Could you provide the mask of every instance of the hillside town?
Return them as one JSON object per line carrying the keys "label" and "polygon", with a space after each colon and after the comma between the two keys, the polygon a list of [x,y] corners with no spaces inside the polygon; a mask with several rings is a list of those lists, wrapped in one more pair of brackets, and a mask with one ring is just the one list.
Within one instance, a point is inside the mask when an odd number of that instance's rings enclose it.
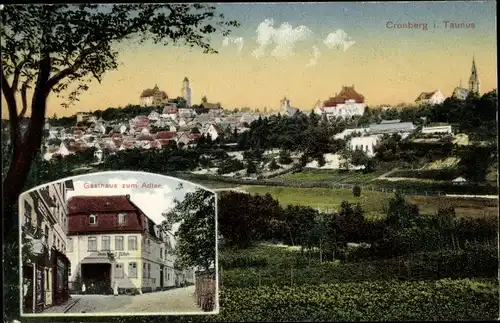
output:
{"label": "hillside town", "polygon": [[[156,85],[141,92],[139,99],[140,106],[150,113],[134,113],[133,106],[129,106],[131,113],[124,118],[118,119],[105,119],[101,116],[106,112],[77,112],[75,123],[57,127],[57,120],[48,118],[45,125],[45,138],[42,149],[44,159],[49,160],[74,154],[92,148],[94,156],[94,166],[103,163],[106,156],[114,155],[120,151],[135,149],[146,150],[159,150],[174,146],[182,148],[196,147],[200,140],[221,144],[229,148],[229,156],[243,162],[243,151],[234,150],[235,140],[250,129],[252,123],[263,118],[282,117],[295,118],[301,115],[308,115],[307,111],[292,106],[290,99],[284,97],[274,111],[266,113],[223,109],[220,103],[209,103],[205,96],[199,105],[192,104],[192,91],[187,76],[182,82],[181,96],[173,99]],[[448,138],[453,144],[468,145],[467,136],[459,133],[448,123],[429,123],[424,120],[416,124],[395,119],[381,120],[376,123],[368,124],[364,127],[348,126],[342,131],[334,134],[334,139],[346,141],[346,146],[352,151],[361,150],[369,157],[375,156],[375,148],[381,141],[383,137],[397,135],[404,139],[410,137],[417,141],[434,141]],[[368,106],[363,95],[352,86],[342,86],[341,91],[323,101],[318,101],[310,113],[330,122],[346,122],[359,119],[365,115]],[[319,166],[317,161],[310,161],[306,167],[328,169],[360,169],[364,166],[346,165],[346,159],[340,154],[326,153],[324,157],[326,161],[323,165]],[[479,93],[480,82],[474,58],[468,88],[456,87],[448,97],[457,100],[465,100],[470,93]],[[409,107],[430,106],[441,104],[447,99],[439,90],[421,93]],[[257,178],[259,174],[245,174],[244,166],[239,170],[223,173],[216,167],[204,167],[193,170],[193,174],[216,174],[233,177]],[[260,165],[266,175],[276,174],[276,168],[269,163]],[[378,111],[390,111],[398,108],[383,105]],[[281,172],[294,166],[277,163]],[[275,155],[276,163],[278,151],[268,151],[267,154]],[[295,155],[296,160],[301,156]]]}

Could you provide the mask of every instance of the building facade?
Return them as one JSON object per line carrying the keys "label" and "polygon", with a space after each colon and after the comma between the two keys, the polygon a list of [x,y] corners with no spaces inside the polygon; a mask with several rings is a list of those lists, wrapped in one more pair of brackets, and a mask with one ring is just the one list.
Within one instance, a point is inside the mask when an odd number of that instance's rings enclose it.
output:
{"label": "building facade", "polygon": [[427,92],[423,92],[419,95],[415,101],[416,104],[431,104],[429,105],[441,104],[446,99],[444,95],[442,94],[440,90],[435,90],[437,91]]}
{"label": "building facade", "polygon": [[20,203],[20,213],[22,217],[22,235],[23,245],[29,245],[31,250],[30,255],[23,253],[22,268],[23,286],[23,313],[29,313],[40,312],[53,305],[61,304],[69,298],[68,273],[70,266],[69,260],[65,255],[67,248],[66,244],[67,222],[66,192],[73,189],[72,180],[49,185],[22,196]]}
{"label": "building facade", "polygon": [[143,106],[158,106],[167,102],[168,100],[168,96],[166,92],[159,89],[157,85],[152,89],[146,89],[141,93],[140,98],[140,105]]}
{"label": "building facade", "polygon": [[330,98],[321,104],[322,103],[317,103],[314,109],[315,114],[326,115],[327,118],[350,118],[356,116],[361,116],[364,114],[366,106],[364,96],[354,90],[354,85],[351,87],[343,86],[341,92]]}
{"label": "building facade", "polygon": [[97,197],[81,196],[72,197],[68,202],[69,215],[68,248],[68,255],[72,262],[70,281],[73,289],[81,289],[81,285],[85,284],[88,293],[112,294],[130,293],[135,294],[156,291],[183,285],[192,282],[176,279],[176,271],[174,267],[175,258],[172,254],[173,235],[163,230],[150,219],[130,200],[130,196],[101,196]]}

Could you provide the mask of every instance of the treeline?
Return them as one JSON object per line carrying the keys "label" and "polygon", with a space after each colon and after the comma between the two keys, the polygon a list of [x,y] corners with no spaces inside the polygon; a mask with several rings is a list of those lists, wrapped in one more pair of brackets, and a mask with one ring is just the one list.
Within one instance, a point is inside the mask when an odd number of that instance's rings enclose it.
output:
{"label": "treeline", "polygon": [[[418,207],[408,203],[402,195],[396,194],[387,207],[385,219],[369,221],[365,218],[363,209],[358,205],[352,205],[347,202],[343,202],[338,212],[329,214],[319,212],[311,207],[299,206],[291,206],[283,207],[268,194],[262,196],[231,192],[220,194],[218,208],[218,217],[219,229],[223,239],[223,245],[241,248],[246,248],[256,243],[266,241],[278,241],[290,245],[300,246],[305,250],[320,250],[322,260],[344,259],[349,260],[374,259],[386,259],[421,252],[432,252],[463,249],[471,244],[491,246],[496,245],[498,224],[495,219],[481,218],[477,219],[457,218],[453,208],[440,209],[438,214],[428,215],[420,214]],[[353,249],[348,247],[348,243],[359,243],[362,247]]]}

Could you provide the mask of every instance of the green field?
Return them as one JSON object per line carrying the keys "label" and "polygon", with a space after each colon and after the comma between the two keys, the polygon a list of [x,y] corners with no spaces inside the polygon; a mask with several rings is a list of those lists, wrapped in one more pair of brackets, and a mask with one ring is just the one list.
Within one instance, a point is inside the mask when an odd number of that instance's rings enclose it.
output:
{"label": "green field", "polygon": [[284,206],[291,205],[302,205],[320,209],[326,211],[330,211],[337,210],[343,201],[348,201],[351,203],[359,203],[368,215],[377,215],[383,212],[383,208],[391,197],[391,194],[363,190],[360,197],[354,197],[351,189],[315,188],[302,188],[286,187],[264,186],[243,186],[242,189],[251,193],[262,194],[270,193],[276,199]]}
{"label": "green field", "polygon": [[[379,217],[383,214],[389,200],[393,197],[393,193],[385,193],[373,191],[362,191],[360,197],[354,197],[350,189],[322,188],[300,188],[268,186],[243,186],[242,189],[254,194],[264,194],[269,193],[284,206],[291,204],[309,206],[326,211],[330,211],[338,209],[342,201],[347,201],[351,203],[359,203],[366,212],[367,217]],[[490,199],[464,198],[452,198],[441,196],[406,196],[408,201],[418,205],[422,213],[431,214],[435,214],[440,207],[455,207],[457,216],[470,217],[496,216],[498,209],[498,200]]]}
{"label": "green field", "polygon": [[364,174],[364,173],[357,171],[352,171],[346,172],[344,171],[332,170],[310,169],[306,169],[301,172],[291,173],[285,174],[275,178],[282,180],[304,182],[338,183],[353,184],[363,184],[367,183],[373,179],[378,177],[384,173],[384,171],[378,171],[371,173]]}

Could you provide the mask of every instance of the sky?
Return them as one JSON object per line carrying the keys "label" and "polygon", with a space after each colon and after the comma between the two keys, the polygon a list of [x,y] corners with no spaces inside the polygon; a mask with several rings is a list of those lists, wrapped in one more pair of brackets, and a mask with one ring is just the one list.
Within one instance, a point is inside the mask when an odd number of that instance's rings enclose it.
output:
{"label": "sky", "polygon": [[[96,196],[125,195],[129,194],[131,201],[135,204],[152,220],[158,225],[165,219],[161,214],[172,210],[175,206],[174,199],[182,201],[187,193],[194,191],[201,186],[189,182],[165,176],[141,172],[124,171],[122,172],[108,172],[96,173],[74,177],[72,178],[75,190],[67,192],[67,200],[74,196]],[[91,188],[89,184],[117,184],[118,188]],[[161,185],[161,188],[140,188],[144,183]],[[138,188],[123,188],[121,184],[137,184]],[[176,232],[180,224],[173,224],[172,233]],[[181,182],[182,184],[182,189],[176,190]],[[64,181],[70,179],[66,178]]]}
{"label": "sky", "polygon": [[[223,4],[217,5],[217,10],[229,19],[239,21],[242,25],[234,30],[228,39],[220,35],[212,36],[211,43],[219,54],[202,54],[202,49],[145,44],[126,43],[120,45],[120,68],[106,74],[101,84],[94,82],[76,105],[69,109],[60,108],[60,102],[53,94],[49,98],[47,115],[68,116],[78,111],[92,111],[139,103],[139,95],[145,88],[151,88],[156,84],[171,97],[180,97],[183,77],[189,77],[192,90],[192,103],[200,103],[203,95],[211,102],[220,102],[224,108],[232,109],[241,107],[278,109],[280,100],[285,96],[290,99],[292,106],[309,111],[318,100],[324,101],[341,90],[343,85],[355,86],[356,91],[365,96],[366,103],[370,106],[413,102],[420,93],[439,90],[447,97],[460,83],[467,88],[474,56],[483,94],[496,88],[496,5],[495,1],[473,2],[451,2],[361,3],[281,3]],[[418,24],[419,28],[393,28],[407,23]],[[463,28],[450,28],[451,23],[462,24]]]}

